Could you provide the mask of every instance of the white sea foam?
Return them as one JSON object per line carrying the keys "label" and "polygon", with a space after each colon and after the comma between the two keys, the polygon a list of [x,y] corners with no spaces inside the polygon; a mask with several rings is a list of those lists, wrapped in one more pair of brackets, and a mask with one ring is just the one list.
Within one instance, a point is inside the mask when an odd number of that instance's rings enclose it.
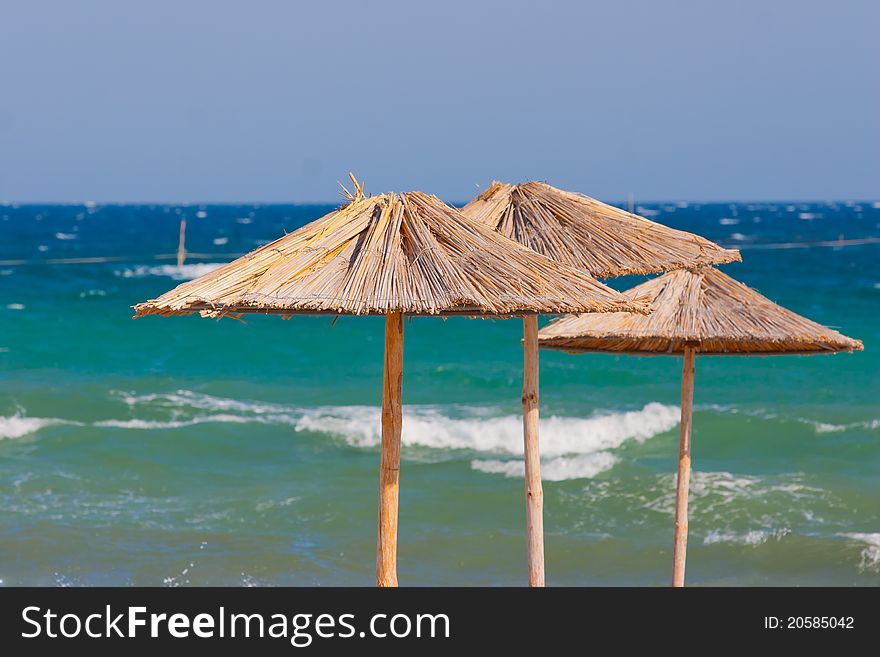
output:
{"label": "white sea foam", "polygon": [[880,418],[875,419],[844,424],[836,424],[819,422],[808,420],[804,420],[804,422],[813,426],[817,433],[834,433],[846,431],[852,429],[858,429],[875,430],[880,429]]}
{"label": "white sea foam", "polygon": [[761,419],[786,422],[794,422],[810,426],[818,433],[836,433],[854,429],[862,429],[871,431],[880,429],[880,418],[850,422],[850,423],[839,424],[824,422],[810,418],[801,417],[781,416],[775,412],[760,408],[752,409],[738,408],[732,405],[709,404],[697,406],[697,410],[711,410],[721,413],[740,414]]}
{"label": "white sea foam", "polygon": [[[828,492],[805,483],[802,473],[788,473],[769,476],[758,476],[718,471],[694,471],[691,476],[690,491],[694,512],[707,518],[713,518],[712,523],[721,524],[720,531],[730,531],[740,523],[758,524],[762,531],[776,531],[768,528],[786,527],[793,521],[787,513],[795,511],[803,517],[803,509],[811,510],[828,504]],[[675,506],[675,475],[670,473],[659,476],[650,490],[645,489],[642,504],[645,508],[672,516]],[[756,507],[743,516],[743,500],[747,500]],[[761,514],[753,515],[759,509]],[[779,509],[786,510],[780,515]],[[723,525],[731,525],[729,530]]]}
{"label": "white sea foam", "polygon": [[860,555],[861,559],[859,566],[860,571],[880,572],[880,533],[843,533],[838,535],[850,539],[866,544]]}
{"label": "white sea foam", "polygon": [[[800,531],[807,522],[810,531],[824,525],[823,517],[832,516],[842,505],[832,492],[814,486],[804,473],[795,472],[757,475],[715,471],[694,471],[691,476],[691,501],[690,510],[694,539],[708,544],[725,543],[744,545],[757,545],[782,539],[791,531]],[[626,477],[608,476],[582,480],[579,486],[562,490],[561,503],[576,507],[590,527],[601,529],[604,523],[614,522],[599,510],[610,504],[615,507],[625,509],[632,524],[650,525],[663,518],[662,522],[671,522],[675,511],[676,477],[674,472],[659,473],[633,472]],[[614,454],[622,460],[624,455],[618,452]]]}
{"label": "white sea foam", "polygon": [[[141,407],[170,411],[173,417],[167,421],[134,419],[105,421],[99,425],[126,428],[173,428],[208,422],[249,422],[292,425],[296,431],[305,431],[334,436],[355,447],[374,448],[381,443],[381,408],[369,406],[331,406],[312,408],[300,408],[265,402],[254,402],[223,398],[185,390],[178,390],[172,393],[147,394],[117,393],[132,410]],[[591,418],[547,417],[541,419],[541,433],[544,477],[549,480],[588,478],[612,467],[618,458],[610,452],[629,441],[641,442],[675,428],[679,420],[679,407],[651,403],[636,411],[597,414]],[[474,469],[514,477],[522,476],[522,460],[502,458],[522,455],[522,421],[519,415],[492,416],[492,410],[482,407],[466,407],[405,406],[402,439],[403,446],[444,451],[463,451],[496,456],[490,459],[475,459],[470,463]],[[194,415],[188,419],[178,417],[188,411]]]}
{"label": "white sea foam", "polygon": [[792,532],[789,528],[782,528],[778,529],[760,529],[752,530],[742,533],[727,531],[710,530],[704,538],[703,543],[706,545],[721,543],[726,543],[755,546],[763,544],[771,540],[779,541]]}
{"label": "white sea foam", "polygon": [[225,263],[195,263],[193,264],[185,264],[180,267],[169,264],[152,266],[144,265],[140,265],[115,271],[115,275],[124,278],[141,278],[151,276],[161,276],[168,277],[174,280],[188,280],[193,279],[213,271]]}
{"label": "white sea foam", "polygon": [[[546,459],[542,459],[541,470],[542,479],[546,481],[559,481],[577,479],[591,478],[602,472],[609,470],[617,463],[618,457],[607,451],[601,451],[596,453]],[[520,460],[472,460],[471,465],[472,469],[486,473],[501,474],[513,478],[524,476],[524,462]]]}
{"label": "white sea foam", "polygon": [[734,474],[725,471],[705,472],[696,471],[692,473],[690,485],[691,493],[696,497],[715,495],[718,498],[716,504],[727,504],[738,498],[749,497],[766,497],[773,494],[781,494],[787,497],[795,498],[802,497],[810,497],[823,492],[801,482],[801,475],[797,474],[785,475],[780,475],[774,478],[764,478],[750,475]]}
{"label": "white sea foam", "polygon": [[241,579],[240,585],[246,588],[265,587],[268,585],[266,580],[262,580],[254,576],[242,572],[240,573]]}
{"label": "white sea foam", "polygon": [[[554,481],[589,478],[612,468],[619,459],[610,451],[620,447],[627,441],[643,442],[652,437],[669,431],[678,424],[679,408],[652,402],[639,411],[605,414],[586,419],[552,417],[541,421],[542,455],[542,476],[545,480]],[[510,477],[523,477],[524,465],[521,460],[489,460],[479,459],[471,462],[472,468],[483,472],[501,474]],[[507,438],[505,451],[519,455],[523,452],[521,418],[513,416],[514,425],[507,428],[514,434]]]}
{"label": "white sea foam", "polygon": [[276,508],[287,507],[301,500],[302,497],[292,496],[279,500],[269,500],[262,502],[256,504],[255,509],[258,512],[264,512]]}
{"label": "white sea foam", "polygon": [[[602,414],[590,418],[550,417],[541,420],[542,453],[547,458],[577,454],[588,454],[619,447],[628,440],[640,442],[670,430],[679,422],[679,407],[650,403],[638,411]],[[431,407],[404,408],[402,444],[443,449],[461,449],[492,453],[519,455],[523,454],[522,421],[520,416],[454,418],[445,416],[439,409]],[[377,446],[380,442],[380,409],[373,407],[327,407],[305,412],[297,426],[297,430],[309,430],[339,435],[354,446]]]}
{"label": "white sea foam", "polygon": [[35,418],[22,416],[17,414],[12,416],[0,416],[0,439],[13,439],[37,432],[43,428],[54,425],[65,424],[69,424],[71,422],[55,418]]}
{"label": "white sea foam", "polygon": [[151,430],[172,429],[208,423],[245,423],[254,421],[254,418],[223,414],[200,416],[184,420],[172,420],[168,421],[139,419],[137,418],[125,420],[106,420],[95,422],[92,426],[142,430]]}
{"label": "white sea foam", "polygon": [[114,392],[115,395],[121,396],[124,402],[131,407],[142,405],[156,406],[174,409],[194,409],[212,411],[232,411],[257,414],[266,413],[282,413],[294,410],[290,407],[273,403],[247,401],[218,397],[182,389],[171,393],[160,393],[140,395],[122,392]]}

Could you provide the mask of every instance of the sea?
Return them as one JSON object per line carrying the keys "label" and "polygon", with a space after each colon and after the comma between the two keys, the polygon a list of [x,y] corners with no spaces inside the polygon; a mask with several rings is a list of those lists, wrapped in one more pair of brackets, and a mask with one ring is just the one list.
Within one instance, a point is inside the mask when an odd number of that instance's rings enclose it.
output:
{"label": "sea", "polygon": [[[132,319],[132,306],[321,216],[331,205],[106,205],[90,203],[59,205],[0,204],[0,586],[365,585],[374,583],[383,335],[382,318],[247,316],[245,322],[188,317]],[[865,352],[819,356],[697,358],[687,579],[689,585],[880,585],[880,243],[880,201],[802,202],[638,204],[643,216],[742,249],[743,260],[722,270],[792,310],[865,342]],[[400,585],[516,586],[527,583],[520,400],[522,323],[518,320],[414,318],[405,325],[403,441],[399,533]],[[541,433],[545,500],[546,568],[548,585],[666,585],[670,582],[681,367],[680,358],[546,352],[541,353]],[[186,219],[187,261],[179,268],[174,259],[181,219]],[[605,281],[621,290],[643,280],[632,277]]]}

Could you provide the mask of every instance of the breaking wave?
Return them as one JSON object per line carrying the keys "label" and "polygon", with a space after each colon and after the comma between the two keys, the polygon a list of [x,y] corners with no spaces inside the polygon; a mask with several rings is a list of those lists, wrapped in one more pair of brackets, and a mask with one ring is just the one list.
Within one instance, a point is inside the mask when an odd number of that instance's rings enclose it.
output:
{"label": "breaking wave", "polygon": [[150,276],[162,276],[170,278],[174,280],[191,280],[215,270],[226,263],[195,263],[193,264],[185,264],[180,267],[171,264],[157,265],[153,266],[145,265],[138,265],[115,271],[115,275],[124,278],[142,278]]}
{"label": "breaking wave", "polygon": [[860,554],[859,570],[863,572],[880,572],[880,533],[841,533],[839,536],[853,540],[865,545]]}
{"label": "breaking wave", "polygon": [[[185,408],[198,413],[194,417],[163,422],[138,420],[104,421],[99,425],[125,428],[171,428],[207,422],[250,422],[292,425],[295,430],[330,435],[358,448],[373,448],[381,443],[381,409],[370,406],[333,406],[302,409],[264,402],[246,402],[180,390],[167,394],[136,395],[122,393],[122,398],[129,407],[144,405],[178,411]],[[542,474],[547,481],[588,478],[613,467],[618,458],[611,452],[629,441],[642,442],[673,429],[679,421],[679,407],[650,402],[640,410],[624,412],[606,412],[587,418],[565,417],[549,417],[541,419]],[[476,458],[471,461],[471,467],[478,471],[512,477],[522,477],[523,460],[508,457],[522,456],[522,418],[517,415],[491,416],[491,409],[471,407],[404,406],[402,444],[406,447],[445,451],[462,451],[496,458]],[[206,416],[205,411],[219,413]]]}
{"label": "breaking wave", "polygon": [[44,428],[50,426],[64,424],[71,424],[71,422],[56,418],[34,418],[26,417],[18,414],[11,416],[0,416],[0,439],[13,439],[22,437],[29,434],[35,433]]}

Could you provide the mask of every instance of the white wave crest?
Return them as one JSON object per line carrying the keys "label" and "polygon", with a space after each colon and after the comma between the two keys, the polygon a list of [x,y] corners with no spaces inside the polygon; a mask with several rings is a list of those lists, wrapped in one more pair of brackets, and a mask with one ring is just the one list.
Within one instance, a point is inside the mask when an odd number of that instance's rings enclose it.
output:
{"label": "white wave crest", "polygon": [[[704,518],[712,518],[711,522],[722,526],[725,532],[742,531],[744,524],[754,525],[760,522],[760,531],[772,533],[790,525],[795,517],[790,512],[803,516],[807,514],[813,515],[816,508],[827,508],[829,500],[827,491],[808,484],[802,473],[787,473],[768,476],[759,476],[718,471],[694,471],[691,476],[690,491],[693,512]],[[670,515],[674,514],[676,485],[674,472],[658,476],[651,499],[643,503],[644,508]],[[743,512],[743,499],[763,511],[760,516]],[[709,542],[719,542],[726,539],[730,542],[736,542],[733,537],[722,534],[709,537]],[[737,542],[746,543],[743,538]]]}
{"label": "white wave crest", "polygon": [[172,429],[208,423],[245,423],[254,421],[253,418],[224,414],[201,416],[183,420],[158,421],[141,419],[117,420],[107,420],[95,422],[92,426],[142,430],[151,430]]}
{"label": "white wave crest", "polygon": [[779,541],[792,532],[789,528],[781,528],[779,529],[763,529],[751,530],[744,533],[737,533],[729,531],[710,530],[702,541],[706,545],[721,543],[726,543],[755,546],[763,544],[771,540]]}
{"label": "white wave crest", "polygon": [[[569,457],[559,457],[548,459],[542,459],[541,470],[542,479],[546,481],[560,481],[576,479],[591,478],[612,468],[619,459],[611,453],[606,451],[602,451],[591,454],[586,454]],[[524,476],[524,462],[520,460],[473,460],[471,464],[472,469],[486,473],[501,474],[513,478]]]}
{"label": "white wave crest", "polygon": [[859,566],[859,570],[863,572],[880,572],[880,533],[841,533],[839,536],[858,541],[867,545],[860,553],[861,560]]}
{"label": "white wave crest", "polygon": [[193,409],[211,411],[231,411],[250,414],[273,413],[282,413],[295,410],[286,406],[264,402],[242,401],[234,399],[217,397],[187,390],[178,390],[173,393],[161,393],[138,395],[133,393],[115,392],[128,406],[133,407],[142,405],[167,408],[178,410],[183,409]]}
{"label": "white wave crest", "polygon": [[14,415],[12,416],[0,416],[0,439],[8,438],[13,439],[37,432],[43,428],[50,426],[64,424],[70,424],[71,422],[55,418],[37,418],[25,417],[21,415]]}
{"label": "white wave crest", "polygon": [[[590,418],[550,417],[541,420],[541,453],[548,458],[577,454],[588,454],[619,447],[628,440],[640,442],[670,430],[678,424],[679,407],[650,403],[638,411],[602,414]],[[450,418],[431,407],[405,409],[402,434],[402,444],[443,449],[460,449],[516,455],[523,454],[522,419],[518,416]],[[297,425],[297,430],[308,430],[338,435],[354,446],[375,446],[380,444],[380,409],[372,407],[332,407],[307,411]]]}
{"label": "white wave crest", "polygon": [[709,410],[721,413],[740,414],[765,420],[800,423],[812,427],[816,433],[836,433],[856,429],[863,429],[871,431],[880,429],[880,418],[858,421],[842,424],[826,422],[804,417],[781,416],[775,412],[763,409],[750,409],[738,408],[732,405],[708,404],[698,407],[698,410]]}
{"label": "white wave crest", "polygon": [[846,431],[852,429],[860,429],[873,430],[880,429],[880,418],[876,419],[845,424],[837,424],[809,421],[804,421],[814,427],[816,433],[834,433]]}
{"label": "white wave crest", "polygon": [[139,265],[115,271],[115,275],[124,278],[141,278],[151,276],[161,276],[168,277],[174,280],[190,280],[211,272],[223,265],[225,263],[196,263],[192,264],[185,264],[180,267],[169,264],[152,266],[146,265]]}
{"label": "white wave crest", "polygon": [[[172,419],[165,421],[132,419],[104,421],[98,425],[133,429],[174,428],[209,422],[249,422],[292,425],[296,431],[313,432],[337,437],[356,448],[373,448],[381,443],[381,408],[369,406],[340,406],[305,409],[264,402],[241,401],[181,390],[171,393],[149,394],[117,393],[130,408],[145,406],[172,412]],[[610,452],[628,441],[640,442],[673,429],[679,422],[679,407],[650,403],[636,411],[597,414],[591,418],[549,417],[541,419],[542,466],[544,479],[554,481],[591,477],[612,467],[618,458]],[[446,451],[463,451],[502,456],[522,456],[522,418],[516,415],[492,416],[492,410],[481,407],[462,407],[406,406],[403,412],[402,444],[406,447]],[[471,467],[480,471],[514,477],[522,476],[523,466],[521,459],[473,459]],[[194,416],[184,420],[179,416],[188,410]]]}
{"label": "white wave crest", "polygon": [[[381,408],[369,406],[348,406],[299,408],[277,404],[223,398],[184,390],[171,393],[143,394],[115,392],[133,412],[138,408],[150,409],[152,417],[96,420],[91,426],[132,430],[168,430],[209,423],[287,425],[299,432],[311,432],[337,437],[356,448],[374,448],[381,443]],[[640,410],[597,414],[590,418],[550,417],[541,420],[542,461],[543,477],[549,481],[589,478],[613,467],[619,458],[612,452],[628,441],[639,443],[675,428],[679,417],[679,407],[650,403]],[[402,444],[410,448],[425,448],[439,452],[466,452],[494,458],[474,458],[470,464],[476,471],[521,478],[523,471],[522,418],[516,415],[492,416],[492,409],[481,407],[408,406],[404,408]],[[8,426],[0,424],[0,435],[18,436],[38,430],[47,423],[64,421],[17,417],[4,419]]]}

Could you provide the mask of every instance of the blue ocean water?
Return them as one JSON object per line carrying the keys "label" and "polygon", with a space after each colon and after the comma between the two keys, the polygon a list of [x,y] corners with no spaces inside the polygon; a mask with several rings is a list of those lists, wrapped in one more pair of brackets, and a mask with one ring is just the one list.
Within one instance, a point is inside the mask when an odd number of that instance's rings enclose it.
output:
{"label": "blue ocean water", "polygon": [[[378,318],[297,318],[249,317],[246,324],[189,317],[132,319],[131,306],[324,214],[330,206],[258,205],[0,205],[0,580],[7,585],[306,585],[373,583],[383,324]],[[880,585],[880,327],[880,243],[827,248],[809,243],[880,236],[880,203],[876,202],[741,204],[643,203],[638,211],[660,222],[742,248],[744,262],[723,269],[788,308],[865,341],[865,352],[837,356],[697,359],[688,582],[719,585]],[[402,585],[516,585],[525,583],[524,509],[519,406],[522,362],[519,321],[417,318],[406,324],[399,562]],[[664,585],[670,574],[681,360],[541,352],[541,399],[548,584]],[[175,252],[180,218],[186,218],[189,259],[182,269],[155,255]],[[115,261],[52,265],[56,260],[108,257]],[[607,281],[622,290],[639,281],[631,278]],[[792,242],[799,248],[762,248]]]}

